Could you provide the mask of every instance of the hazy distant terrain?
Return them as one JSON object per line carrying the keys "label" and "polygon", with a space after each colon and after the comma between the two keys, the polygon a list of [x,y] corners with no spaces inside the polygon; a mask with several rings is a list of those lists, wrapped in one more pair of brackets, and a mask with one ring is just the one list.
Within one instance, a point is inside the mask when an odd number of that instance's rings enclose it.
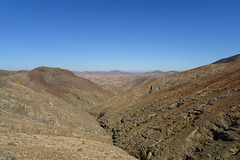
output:
{"label": "hazy distant terrain", "polygon": [[131,88],[143,83],[151,81],[156,79],[160,77],[166,76],[172,74],[177,73],[177,71],[162,72],[162,71],[157,70],[152,72],[148,72],[140,74],[140,73],[123,72],[116,70],[112,70],[114,71],[105,72],[95,71],[97,72],[92,71],[92,72],[87,71],[83,72],[74,72],[76,75],[90,80],[96,83],[104,85],[112,86],[120,92]]}

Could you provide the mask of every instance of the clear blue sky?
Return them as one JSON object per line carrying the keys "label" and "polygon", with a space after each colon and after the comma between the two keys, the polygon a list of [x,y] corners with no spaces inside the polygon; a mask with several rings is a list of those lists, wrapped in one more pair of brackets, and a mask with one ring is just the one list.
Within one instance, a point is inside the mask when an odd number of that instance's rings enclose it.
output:
{"label": "clear blue sky", "polygon": [[161,70],[165,71],[170,70],[185,70],[208,64],[219,59],[240,53],[240,0],[0,0],[0,69],[12,70],[31,69],[40,66],[60,67],[65,69],[82,71],[85,70],[111,70],[136,71]]}

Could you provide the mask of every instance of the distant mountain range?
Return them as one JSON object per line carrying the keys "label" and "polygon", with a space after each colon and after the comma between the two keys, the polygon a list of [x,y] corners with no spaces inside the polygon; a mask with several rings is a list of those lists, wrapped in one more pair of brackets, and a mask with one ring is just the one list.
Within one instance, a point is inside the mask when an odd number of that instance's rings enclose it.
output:
{"label": "distant mountain range", "polygon": [[155,71],[142,73],[144,74],[142,75],[163,75],[164,76],[176,73],[180,72],[178,71],[169,71],[165,72],[158,70]]}
{"label": "distant mountain range", "polygon": [[80,72],[74,71],[74,73],[78,76],[88,79],[96,83],[104,85],[109,85],[114,87],[120,92],[128,89],[138,85],[158,78],[161,77],[176,73],[178,73],[178,71],[173,71],[165,72],[157,70],[156,71],[141,73],[123,72],[118,70],[115,70],[106,72],[100,71],[88,71]]}
{"label": "distant mountain range", "polygon": [[122,76],[127,75],[154,75],[152,74],[156,75],[160,74],[165,75],[174,74],[172,73],[176,73],[179,71],[166,71],[166,72],[158,70],[141,73],[133,72],[125,72],[117,70],[114,70],[110,71],[85,71],[81,72],[77,71],[74,71],[72,72],[79,76],[82,75],[84,76],[89,75],[102,75],[106,76],[107,74],[107,76],[112,75],[112,76],[117,75],[124,75]]}
{"label": "distant mountain range", "polygon": [[137,73],[125,72],[117,70],[114,70],[110,71],[85,71],[81,72],[75,71],[72,72],[79,76],[81,75],[85,76],[86,75],[102,75],[100,76],[105,75],[103,76],[109,75],[107,76],[112,75],[134,75]]}

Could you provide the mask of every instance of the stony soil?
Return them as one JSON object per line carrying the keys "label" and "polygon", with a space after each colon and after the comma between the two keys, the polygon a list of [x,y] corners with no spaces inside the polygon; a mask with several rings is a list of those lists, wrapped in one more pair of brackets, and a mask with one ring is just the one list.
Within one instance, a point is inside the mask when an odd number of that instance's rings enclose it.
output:
{"label": "stony soil", "polygon": [[86,160],[94,160],[98,159],[105,160],[114,160],[112,159],[121,160],[134,160],[135,158],[130,156],[124,151],[115,146],[107,143],[80,138],[73,138],[58,136],[49,136],[29,134],[17,133],[0,133],[0,160],[7,160],[9,159],[14,160],[29,160],[34,159],[45,160],[49,159],[50,160],[70,160],[68,159],[77,160],[83,159]]}

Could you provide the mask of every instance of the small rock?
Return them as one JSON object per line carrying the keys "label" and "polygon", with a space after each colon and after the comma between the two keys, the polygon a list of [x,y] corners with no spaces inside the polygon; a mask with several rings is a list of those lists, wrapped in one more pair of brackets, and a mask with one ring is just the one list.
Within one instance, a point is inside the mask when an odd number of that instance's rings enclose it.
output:
{"label": "small rock", "polygon": [[11,146],[17,146],[15,143],[11,142],[9,142],[8,145]]}
{"label": "small rock", "polygon": [[143,158],[147,157],[147,154],[145,149],[143,147],[140,151],[140,155],[142,159]]}
{"label": "small rock", "polygon": [[147,156],[147,160],[150,160],[152,157],[152,153],[150,151]]}
{"label": "small rock", "polygon": [[221,158],[221,156],[219,155],[215,157],[215,160],[220,160]]}
{"label": "small rock", "polygon": [[12,155],[8,154],[10,155],[8,155],[1,157],[0,156],[0,160],[17,160],[16,156]]}

